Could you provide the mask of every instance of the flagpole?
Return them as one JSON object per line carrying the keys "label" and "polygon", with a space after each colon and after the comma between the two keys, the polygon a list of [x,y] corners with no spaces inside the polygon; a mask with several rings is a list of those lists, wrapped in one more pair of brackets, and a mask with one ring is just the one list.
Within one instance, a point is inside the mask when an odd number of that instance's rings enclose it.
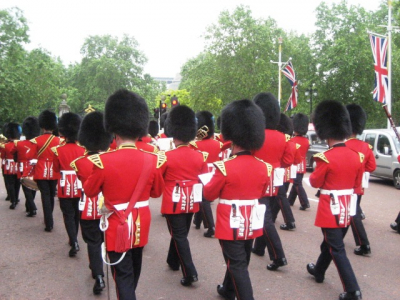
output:
{"label": "flagpole", "polygon": [[282,38],[280,37],[278,41],[279,41],[279,52],[278,69],[279,76],[278,87],[278,98],[279,106],[280,108],[281,92],[281,68],[282,64],[281,60],[282,52]]}
{"label": "flagpole", "polygon": [[[391,114],[391,104],[392,84],[392,68],[391,64],[392,60],[392,47],[391,43],[392,37],[392,20],[391,22],[392,16],[392,0],[388,0],[388,29],[387,27],[388,33],[388,84],[387,103],[387,107],[390,114]],[[389,120],[388,120],[387,124],[387,128],[390,129],[391,128],[391,124]]]}

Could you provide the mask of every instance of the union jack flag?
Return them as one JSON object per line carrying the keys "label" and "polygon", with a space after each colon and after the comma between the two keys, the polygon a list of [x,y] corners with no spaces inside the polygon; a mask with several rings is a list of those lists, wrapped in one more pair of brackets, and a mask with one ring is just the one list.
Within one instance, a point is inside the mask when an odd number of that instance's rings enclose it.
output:
{"label": "union jack flag", "polygon": [[370,41],[374,60],[375,78],[375,87],[373,91],[373,100],[377,101],[385,105],[387,96],[388,86],[388,80],[387,57],[387,53],[388,41],[386,37],[380,37],[370,34]]}
{"label": "union jack flag", "polygon": [[282,71],[282,72],[288,80],[291,86],[292,86],[292,90],[290,95],[284,112],[293,109],[297,106],[297,100],[298,96],[297,83],[295,75],[295,72],[292,64],[290,60],[288,63]]}

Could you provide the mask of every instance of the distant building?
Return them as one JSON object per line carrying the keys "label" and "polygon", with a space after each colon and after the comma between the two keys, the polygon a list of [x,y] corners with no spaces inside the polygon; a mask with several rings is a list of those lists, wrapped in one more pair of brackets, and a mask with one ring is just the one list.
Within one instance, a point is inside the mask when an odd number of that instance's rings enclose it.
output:
{"label": "distant building", "polygon": [[182,77],[178,72],[174,78],[170,77],[153,77],[154,80],[161,82],[165,82],[167,87],[167,89],[173,90],[177,90],[179,89],[179,85]]}

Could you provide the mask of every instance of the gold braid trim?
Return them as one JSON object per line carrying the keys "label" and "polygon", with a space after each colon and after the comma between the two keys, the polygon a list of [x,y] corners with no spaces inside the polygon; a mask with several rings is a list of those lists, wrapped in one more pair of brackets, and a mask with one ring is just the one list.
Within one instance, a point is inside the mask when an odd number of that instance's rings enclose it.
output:
{"label": "gold braid trim", "polygon": [[159,169],[167,160],[167,158],[164,151],[160,151],[156,153],[153,154],[156,155],[157,155],[157,169]]}
{"label": "gold braid trim", "polygon": [[202,152],[204,162],[206,162],[208,158],[209,154],[208,152]]}
{"label": "gold braid trim", "polygon": [[288,142],[291,138],[291,136],[287,134],[285,134],[286,142]]}
{"label": "gold braid trim", "polygon": [[58,155],[57,147],[59,146],[54,146],[56,147],[52,147],[51,150],[57,157]]}
{"label": "gold braid trim", "polygon": [[322,153],[318,153],[314,155],[313,156],[313,157],[318,158],[326,162],[326,163],[330,163],[329,162],[325,155],[321,152]]}
{"label": "gold braid trim", "polygon": [[221,172],[224,176],[228,176],[227,175],[224,162],[222,161],[218,161],[213,163]]}
{"label": "gold braid trim", "polygon": [[104,169],[104,167],[99,154],[95,154],[88,157],[89,162],[90,161],[97,167],[101,169]]}
{"label": "gold braid trim", "polygon": [[363,153],[359,152],[358,153],[360,157],[360,161],[362,164],[365,158],[365,155]]}
{"label": "gold braid trim", "polygon": [[273,168],[272,165],[264,161],[263,160],[256,157],[255,158],[266,165],[267,169],[268,178],[269,177],[270,177],[272,173]]}
{"label": "gold braid trim", "polygon": [[300,144],[296,143],[296,149],[298,149],[302,146]]}
{"label": "gold braid trim", "polygon": [[195,141],[191,141],[191,142],[188,143],[197,149],[198,147]]}

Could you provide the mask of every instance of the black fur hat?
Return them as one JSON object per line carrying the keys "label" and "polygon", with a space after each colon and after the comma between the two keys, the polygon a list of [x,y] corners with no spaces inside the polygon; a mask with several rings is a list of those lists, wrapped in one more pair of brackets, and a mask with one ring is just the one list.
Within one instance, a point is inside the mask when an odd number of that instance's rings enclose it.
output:
{"label": "black fur hat", "polygon": [[156,137],[159,132],[159,126],[157,121],[153,120],[152,119],[149,123],[148,130],[148,132],[153,138]]}
{"label": "black fur hat", "polygon": [[307,132],[308,131],[309,119],[306,115],[301,113],[297,113],[293,118],[293,122],[294,132],[295,132],[300,135],[305,135]]}
{"label": "black fur hat", "polygon": [[283,113],[280,114],[280,119],[279,123],[277,127],[277,130],[283,133],[287,134],[291,136],[293,135],[293,124],[292,119]]}
{"label": "black fur hat", "polygon": [[351,124],[349,114],[346,108],[340,102],[332,100],[325,100],[320,103],[316,108],[313,114],[313,121],[315,129],[317,134],[320,139],[326,139],[330,138],[338,140],[343,140],[351,135]]}
{"label": "black fur hat", "polygon": [[74,113],[68,112],[69,113],[64,113],[61,117],[59,121],[59,127],[58,125],[59,134],[67,139],[72,142],[77,140],[78,133],[81,122],[81,117],[78,115]]}
{"label": "black fur hat", "polygon": [[197,129],[199,129],[204,126],[207,126],[209,130],[208,133],[207,137],[203,138],[206,139],[213,137],[215,130],[214,122],[214,118],[211,112],[207,111],[201,111],[196,113],[197,123]]}
{"label": "black fur hat", "polygon": [[38,119],[40,128],[47,130],[56,130],[57,128],[57,118],[55,113],[50,111],[51,110],[45,110],[41,112]]}
{"label": "black fur hat", "polygon": [[354,104],[350,104],[346,106],[346,108],[349,113],[352,129],[352,133],[355,134],[362,134],[366,124],[367,116],[364,110],[360,105]]}
{"label": "black fur hat", "polygon": [[222,110],[221,117],[221,132],[224,140],[232,141],[232,143],[241,147],[246,150],[255,150],[261,148],[264,142],[265,137],[264,130],[265,119],[261,110],[254,102],[246,99],[235,101],[229,104]]}
{"label": "black fur hat", "polygon": [[146,102],[142,97],[135,93],[124,89],[122,89],[117,91],[108,98],[105,105],[104,122],[106,130],[122,137],[135,139],[136,138],[146,136],[149,120],[149,110]]}
{"label": "black fur hat", "polygon": [[36,117],[30,116],[31,117],[27,117],[23,122],[22,127],[22,132],[26,139],[29,140],[34,138],[40,135],[40,128],[38,119]]}
{"label": "black fur hat", "polygon": [[102,151],[106,151],[109,147],[112,140],[112,135],[105,130],[103,121],[104,117],[102,113],[98,111],[94,111],[86,115],[82,121],[81,124],[78,135],[78,139],[79,143],[83,146],[89,151],[93,152]]}
{"label": "black fur hat", "polygon": [[280,110],[279,103],[272,93],[268,92],[269,93],[263,92],[258,94],[253,98],[253,100],[261,109],[264,115],[265,119],[265,129],[276,129],[279,123],[280,117]]}
{"label": "black fur hat", "polygon": [[194,140],[197,131],[197,127],[195,114],[193,110],[186,106],[182,105],[175,107],[170,111],[166,120],[166,126],[168,129],[168,135],[176,139],[186,143]]}
{"label": "black fur hat", "polygon": [[13,139],[11,140],[18,139],[19,139],[21,134],[21,129],[19,124],[18,123],[10,122],[7,126],[4,135],[9,139]]}

